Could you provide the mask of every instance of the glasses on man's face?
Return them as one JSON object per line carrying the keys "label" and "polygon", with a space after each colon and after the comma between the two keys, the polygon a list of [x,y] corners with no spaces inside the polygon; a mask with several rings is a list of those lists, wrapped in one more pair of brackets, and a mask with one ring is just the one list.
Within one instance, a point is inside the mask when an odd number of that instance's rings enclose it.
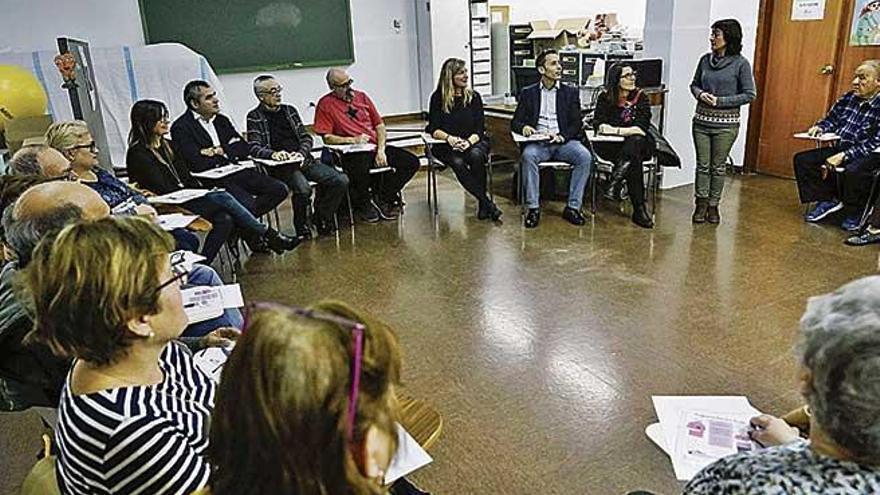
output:
{"label": "glasses on man's face", "polygon": [[176,283],[182,287],[187,283],[190,270],[189,266],[185,262],[184,253],[175,252],[170,255],[170,266],[172,274],[172,277],[160,284],[157,288],[157,292],[161,292],[164,288]]}
{"label": "glasses on man's face", "polygon": [[267,95],[271,95],[276,96],[281,94],[283,90],[283,86],[279,86],[264,90],[260,91],[261,94]]}
{"label": "glasses on man's face", "polygon": [[710,38],[720,39],[723,38],[723,32],[719,30],[715,30],[717,31],[712,31],[710,34]]}
{"label": "glasses on man's face", "polygon": [[351,87],[353,83],[353,79],[349,79],[345,82],[336,84],[333,84],[334,87],[340,89],[345,88],[347,89]]}
{"label": "glasses on man's face", "polygon": [[621,74],[621,78],[633,79],[636,79],[637,77],[637,73],[633,71],[633,72]]}
{"label": "glasses on man's face", "polygon": [[79,145],[72,146],[67,149],[71,150],[86,149],[93,153],[98,153],[98,148],[95,141],[89,141],[91,142]]}
{"label": "glasses on man's face", "polygon": [[351,331],[353,352],[349,393],[349,401],[347,414],[348,436],[349,442],[353,439],[355,424],[363,358],[364,338],[364,324],[329,313],[294,307],[276,303],[262,302],[249,303],[245,316],[243,332],[247,332],[249,325],[252,320],[251,316],[253,311],[266,310],[280,310],[300,317],[338,325]]}

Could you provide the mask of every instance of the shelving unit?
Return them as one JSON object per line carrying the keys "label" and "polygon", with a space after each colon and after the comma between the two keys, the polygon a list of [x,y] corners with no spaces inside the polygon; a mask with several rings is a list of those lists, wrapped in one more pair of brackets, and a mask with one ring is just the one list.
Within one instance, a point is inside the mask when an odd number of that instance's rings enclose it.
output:
{"label": "shelving unit", "polygon": [[470,22],[470,41],[471,57],[470,77],[472,88],[484,96],[492,95],[491,21],[488,0],[469,0]]}

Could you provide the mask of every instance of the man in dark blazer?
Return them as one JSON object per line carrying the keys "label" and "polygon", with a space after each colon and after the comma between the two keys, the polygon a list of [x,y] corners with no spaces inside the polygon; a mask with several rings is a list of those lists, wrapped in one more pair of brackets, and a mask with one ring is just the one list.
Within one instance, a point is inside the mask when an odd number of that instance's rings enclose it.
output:
{"label": "man in dark blazer", "polygon": [[561,84],[562,69],[557,51],[550,49],[543,52],[536,58],[536,66],[542,79],[536,84],[525,87],[520,94],[518,105],[511,123],[511,130],[526,137],[545,136],[545,140],[525,143],[521,158],[521,170],[525,193],[525,204],[528,210],[525,220],[525,228],[536,228],[540,220],[540,177],[538,164],[547,161],[561,161],[573,165],[567,205],[562,215],[565,220],[577,226],[584,225],[586,221],[580,211],[592,163],[592,155],[580,140],[584,137],[582,122],[579,89]]}
{"label": "man in dark blazer", "polygon": [[[184,100],[188,110],[176,119],[171,128],[172,142],[174,150],[187,164],[192,172],[201,172],[245,159],[249,156],[250,147],[228,118],[220,113],[219,101],[216,92],[207,82],[199,80],[189,81],[184,90]],[[258,217],[268,213],[286,198],[288,191],[287,187],[283,182],[262,174],[255,169],[246,169],[216,181],[203,181],[224,188],[253,214]]]}

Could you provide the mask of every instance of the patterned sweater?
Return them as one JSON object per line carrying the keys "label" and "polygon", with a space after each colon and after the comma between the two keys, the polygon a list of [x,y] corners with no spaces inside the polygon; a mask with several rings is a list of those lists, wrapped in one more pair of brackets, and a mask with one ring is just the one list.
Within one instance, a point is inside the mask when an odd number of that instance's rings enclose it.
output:
{"label": "patterned sweater", "polygon": [[[747,104],[756,98],[757,94],[751,68],[747,59],[739,54],[720,57],[716,57],[711,53],[706,53],[699,61],[691,86],[691,93],[698,100],[693,122],[709,127],[734,127],[739,125],[740,119],[740,106]],[[718,97],[716,106],[708,105],[698,98],[704,91]]]}

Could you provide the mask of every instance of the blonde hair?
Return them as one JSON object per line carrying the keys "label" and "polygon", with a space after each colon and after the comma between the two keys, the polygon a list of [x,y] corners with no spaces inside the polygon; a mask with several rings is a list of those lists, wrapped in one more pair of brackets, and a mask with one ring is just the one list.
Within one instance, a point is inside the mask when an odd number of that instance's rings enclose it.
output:
{"label": "blonde hair", "polygon": [[308,308],[318,314],[358,322],[364,326],[362,364],[354,430],[349,438],[348,413],[354,351],[351,327],[325,318],[302,316],[283,306],[259,306],[248,312],[248,324],[224,368],[212,417],[209,448],[212,471],[210,484],[213,495],[260,493],[291,493],[304,494],[343,493],[360,495],[385,493],[361,473],[352,448],[363,444],[368,430],[373,426],[388,436],[393,452],[396,448],[397,405],[393,390],[399,382],[401,363],[399,343],[392,329],[380,321],[341,302],[325,301]]}
{"label": "blonde hair", "polygon": [[47,130],[45,136],[47,145],[63,153],[68,149],[78,144],[80,139],[90,132],[86,122],[79,120],[72,120],[70,121],[64,121],[53,123]]}
{"label": "blonde hair", "polygon": [[[453,78],[460,70],[466,68],[466,64],[464,60],[456,58],[449,58],[442,65],[438,82],[437,91],[440,95],[441,99],[441,107],[443,112],[450,113],[454,107],[455,89]],[[467,87],[463,89],[464,106],[468,106],[472,100],[474,92],[471,88]]]}
{"label": "blonde hair", "polygon": [[32,301],[35,315],[35,328],[31,338],[45,343],[62,356],[79,358],[96,365],[110,364],[123,355],[132,338],[127,328],[128,321],[159,312],[159,280],[167,255],[174,247],[173,239],[150,220],[139,217],[121,217],[68,225],[57,236],[44,238],[36,248],[26,273],[26,289]]}

